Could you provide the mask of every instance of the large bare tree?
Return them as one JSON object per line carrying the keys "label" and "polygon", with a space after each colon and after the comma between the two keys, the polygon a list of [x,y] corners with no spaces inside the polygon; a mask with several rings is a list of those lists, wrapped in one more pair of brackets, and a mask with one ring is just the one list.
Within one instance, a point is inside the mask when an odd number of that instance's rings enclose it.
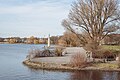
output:
{"label": "large bare tree", "polygon": [[[81,41],[81,43],[87,44],[91,42],[94,44],[95,44],[94,47],[95,48],[100,45],[101,40],[107,35],[111,32],[113,32],[119,29],[120,27],[118,26],[120,21],[120,14],[119,5],[117,0],[79,0],[74,3],[73,4],[67,19],[65,19],[62,21],[62,25],[67,29],[74,33],[78,36]],[[83,32],[87,33],[85,35],[87,34],[87,37],[79,33],[81,32]]]}

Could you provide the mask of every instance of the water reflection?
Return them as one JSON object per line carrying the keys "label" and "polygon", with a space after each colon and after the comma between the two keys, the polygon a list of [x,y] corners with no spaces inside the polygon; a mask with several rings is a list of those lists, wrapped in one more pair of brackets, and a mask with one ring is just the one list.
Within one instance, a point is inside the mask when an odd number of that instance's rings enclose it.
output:
{"label": "water reflection", "polygon": [[79,71],[72,73],[70,79],[71,80],[120,80],[120,72],[110,72],[96,71]]}
{"label": "water reflection", "polygon": [[[60,79],[65,80],[120,80],[120,72],[112,72],[98,71],[83,71],[69,72],[60,71],[54,70],[56,71],[50,70],[42,70],[29,68],[28,70],[30,70],[30,71],[35,73],[35,75],[40,73],[39,72],[39,71],[43,73],[41,74],[45,76],[46,74],[47,76],[47,80],[48,78],[49,76],[49,78],[54,77],[54,79],[62,80]],[[57,77],[56,76],[55,78],[56,74],[58,74]],[[52,76],[51,74],[52,72]],[[60,77],[61,75],[61,79]]]}

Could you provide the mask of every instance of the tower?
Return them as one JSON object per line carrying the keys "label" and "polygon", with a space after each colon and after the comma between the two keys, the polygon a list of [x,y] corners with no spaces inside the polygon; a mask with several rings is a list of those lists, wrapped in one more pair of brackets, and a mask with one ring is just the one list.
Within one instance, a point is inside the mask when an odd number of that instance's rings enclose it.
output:
{"label": "tower", "polygon": [[50,47],[50,33],[48,36],[48,47]]}

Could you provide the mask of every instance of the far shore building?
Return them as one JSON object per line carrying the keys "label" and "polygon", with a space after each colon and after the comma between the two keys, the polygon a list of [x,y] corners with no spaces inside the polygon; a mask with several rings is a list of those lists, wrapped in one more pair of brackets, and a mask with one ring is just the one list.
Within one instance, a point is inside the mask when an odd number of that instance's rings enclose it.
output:
{"label": "far shore building", "polygon": [[9,40],[10,39],[6,38],[5,37],[4,42],[9,42]]}
{"label": "far shore building", "polygon": [[40,44],[44,44],[46,41],[42,38],[40,38],[39,41]]}

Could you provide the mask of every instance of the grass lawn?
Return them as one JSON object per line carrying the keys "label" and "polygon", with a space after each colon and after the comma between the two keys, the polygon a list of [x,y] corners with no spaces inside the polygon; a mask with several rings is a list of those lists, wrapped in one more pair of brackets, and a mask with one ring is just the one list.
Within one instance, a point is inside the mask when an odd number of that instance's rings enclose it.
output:
{"label": "grass lawn", "polygon": [[103,45],[103,48],[109,50],[116,50],[120,51],[120,46],[112,45]]}
{"label": "grass lawn", "polygon": [[119,54],[120,52],[120,46],[116,45],[103,45],[103,47],[102,45],[103,49],[110,51],[113,53],[115,53]]}
{"label": "grass lawn", "polygon": [[118,69],[119,67],[119,65],[118,64],[108,63],[94,63],[93,66],[101,69]]}

